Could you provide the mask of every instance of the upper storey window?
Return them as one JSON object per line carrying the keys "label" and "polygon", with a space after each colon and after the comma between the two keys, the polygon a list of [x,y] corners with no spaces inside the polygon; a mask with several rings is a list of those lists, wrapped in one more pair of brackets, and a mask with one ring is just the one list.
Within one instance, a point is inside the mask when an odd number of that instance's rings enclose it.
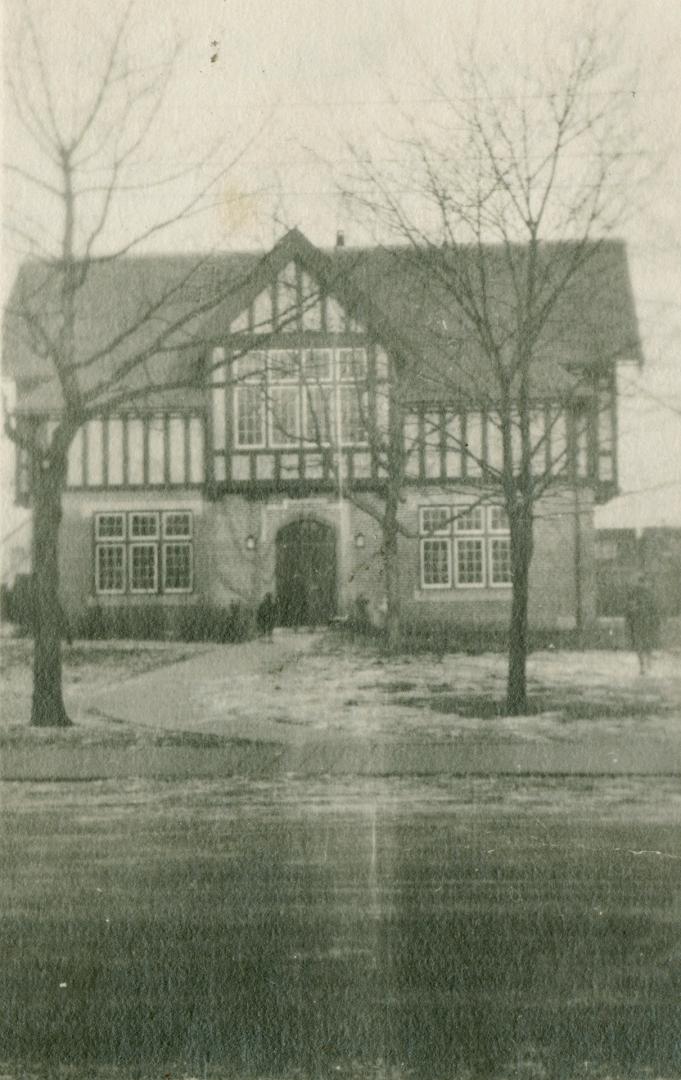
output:
{"label": "upper storey window", "polygon": [[311,448],[321,445],[361,445],[366,443],[368,418],[367,357],[365,348],[341,349],[320,348],[316,349],[284,349],[260,350],[235,360],[232,375],[234,410],[234,443],[238,449],[282,449],[300,446]]}

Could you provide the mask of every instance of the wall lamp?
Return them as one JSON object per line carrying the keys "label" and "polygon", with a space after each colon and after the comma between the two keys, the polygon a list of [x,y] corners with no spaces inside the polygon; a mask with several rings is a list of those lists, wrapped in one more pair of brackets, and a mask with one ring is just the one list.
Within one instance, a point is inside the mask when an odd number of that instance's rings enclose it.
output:
{"label": "wall lamp", "polygon": [[252,551],[256,549],[257,543],[256,536],[252,535],[248,535],[245,541],[245,546],[247,550]]}
{"label": "wall lamp", "polygon": [[364,534],[359,531],[355,536],[354,541],[356,549],[361,549],[365,548],[366,540]]}

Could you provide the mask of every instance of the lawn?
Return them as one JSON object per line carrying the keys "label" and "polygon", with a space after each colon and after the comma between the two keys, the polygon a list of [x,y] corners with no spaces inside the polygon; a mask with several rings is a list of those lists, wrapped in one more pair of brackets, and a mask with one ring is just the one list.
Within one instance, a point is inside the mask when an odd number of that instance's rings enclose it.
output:
{"label": "lawn", "polygon": [[[504,716],[506,658],[500,653],[384,657],[376,646],[352,644],[332,633],[294,635],[281,630],[273,646],[259,641],[241,646],[147,642],[81,642],[64,649],[64,679],[67,701],[78,728],[58,735],[72,743],[158,741],[159,728],[198,735],[224,736],[261,727],[285,741],[290,735],[355,735],[450,741],[470,737],[514,737],[522,739],[583,740],[597,725],[599,733],[614,735],[645,731],[652,736],[678,733],[681,710],[681,656],[671,653],[657,653],[652,675],[640,678],[635,658],[627,652],[603,651],[577,652],[548,650],[532,654],[528,660],[529,715],[518,718]],[[0,672],[4,693],[0,741],[54,739],[54,733],[26,731],[30,699],[30,643],[24,640],[4,640],[0,652]],[[167,687],[164,675],[152,685],[151,700],[136,708],[115,710],[125,697],[139,703],[136,676],[172,668],[178,661],[208,657],[204,668],[183,667],[177,690],[183,692],[191,682],[191,707],[177,719],[166,720],[159,701]],[[89,701],[108,699],[107,708],[89,708]],[[170,715],[176,702],[168,700]]]}
{"label": "lawn", "polygon": [[681,849],[679,842],[681,791],[677,782],[633,779],[545,781],[492,778],[473,780],[162,781],[136,780],[82,784],[5,784],[1,890],[3,970],[0,991],[1,1075],[18,1080],[121,1080],[363,1077],[378,1078],[600,1078],[681,1077]]}

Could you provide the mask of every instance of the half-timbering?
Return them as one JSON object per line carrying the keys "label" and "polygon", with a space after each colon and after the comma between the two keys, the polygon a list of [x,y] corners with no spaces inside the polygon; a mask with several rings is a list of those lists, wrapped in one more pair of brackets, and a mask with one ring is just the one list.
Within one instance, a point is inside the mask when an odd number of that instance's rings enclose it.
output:
{"label": "half-timbering", "polygon": [[[189,278],[182,304],[192,303],[191,289],[205,297],[206,280],[231,283],[187,330],[181,343],[136,372],[128,401],[119,386],[110,406],[90,415],[71,444],[62,527],[63,606],[72,614],[94,605],[258,603],[268,591],[277,594],[282,622],[317,623],[346,612],[359,596],[378,614],[384,604],[380,528],[372,508],[398,464],[401,488],[400,553],[402,600],[408,618],[469,623],[507,621],[510,591],[509,531],[498,488],[503,449],[499,405],[482,358],[446,299],[431,293],[400,251],[345,248],[321,252],[294,229],[268,253],[215,257]],[[605,242],[566,292],[540,346],[532,387],[532,470],[544,483],[536,514],[530,616],[535,625],[568,627],[596,610],[592,507],[617,491],[617,363],[641,360],[624,247]],[[115,268],[92,268],[81,298],[81,348],[97,351],[108,335],[124,342],[140,293],[148,298],[185,272],[188,260],[158,257],[122,260]],[[56,382],[25,338],[6,333],[6,370],[16,381],[18,422],[49,434],[62,406]],[[20,452],[17,459],[17,498],[30,505],[30,464]],[[399,464],[390,456],[389,411],[398,408],[402,443]],[[19,296],[37,271],[31,264],[21,272],[14,294]],[[98,369],[106,372],[107,352],[102,347]],[[88,378],[96,378],[97,365],[87,365]]]}

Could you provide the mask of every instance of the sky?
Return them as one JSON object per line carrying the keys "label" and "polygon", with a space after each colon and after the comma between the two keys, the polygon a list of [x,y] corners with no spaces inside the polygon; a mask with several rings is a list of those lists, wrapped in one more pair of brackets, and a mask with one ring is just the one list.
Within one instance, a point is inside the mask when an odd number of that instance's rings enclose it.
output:
{"label": "sky", "polygon": [[[178,228],[151,237],[146,250],[233,249],[270,246],[288,226],[297,225],[314,243],[330,247],[341,228],[349,244],[367,241],[366,231],[338,195],[338,180],[351,169],[351,144],[381,156],[399,152],[391,138],[405,129],[406,115],[417,124],[433,121],[434,81],[456,88],[455,57],[474,44],[492,85],[505,86],[514,66],[563,46],[586,30],[592,10],[582,2],[525,0],[305,0],[139,0],[132,10],[130,38],[136,61],[147,69],[166,60],[176,42],[182,42],[162,114],[135,178],[142,183],[200,161],[208,148],[218,148],[214,157],[171,186],[131,192],[116,209],[102,244],[113,248],[184,194],[230,163],[208,210]],[[681,181],[681,6],[677,0],[603,0],[594,8],[616,58],[603,90],[632,95],[630,113],[650,160],[650,175],[619,232],[626,238],[646,362],[643,369],[622,372],[620,418],[620,499],[599,511],[601,524],[681,524]],[[79,109],[122,3],[96,4],[75,0],[29,0],[62,116]],[[18,207],[40,223],[42,238],[58,230],[48,199],[14,176],[5,176],[3,218],[11,223]],[[11,101],[4,97],[5,159],[34,168],[39,164],[12,120]],[[5,298],[23,251],[15,236],[4,234],[2,294]],[[6,5],[4,23],[5,58],[17,57],[12,10]],[[15,518],[4,498],[4,519],[13,527]]]}

